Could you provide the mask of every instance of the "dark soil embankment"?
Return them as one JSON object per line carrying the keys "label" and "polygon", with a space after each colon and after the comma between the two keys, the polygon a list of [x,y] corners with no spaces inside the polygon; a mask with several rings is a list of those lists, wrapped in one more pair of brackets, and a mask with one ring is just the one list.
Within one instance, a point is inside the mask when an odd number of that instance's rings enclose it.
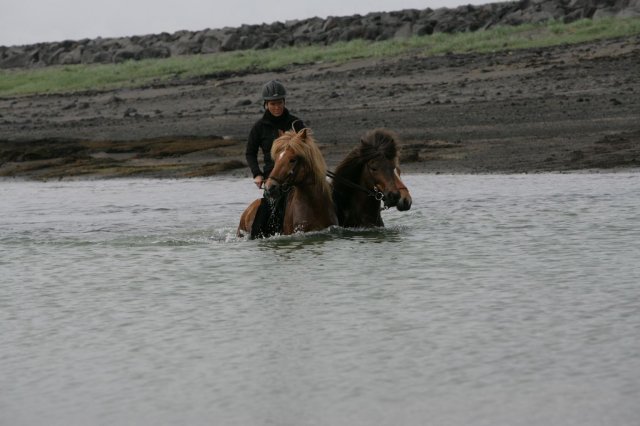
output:
{"label": "dark soil embankment", "polygon": [[[229,173],[248,175],[243,153],[245,140],[253,122],[261,116],[260,89],[265,80],[280,78],[289,89],[288,106],[312,128],[332,168],[367,130],[387,126],[401,135],[404,172],[481,173],[526,172],[638,168],[640,159],[640,37],[574,45],[484,54],[455,54],[424,58],[418,53],[381,60],[357,60],[344,64],[294,65],[280,72],[212,77],[174,85],[112,91],[0,98],[0,175],[33,178],[56,178],[80,176],[181,176]],[[163,144],[174,147],[161,154]]]}

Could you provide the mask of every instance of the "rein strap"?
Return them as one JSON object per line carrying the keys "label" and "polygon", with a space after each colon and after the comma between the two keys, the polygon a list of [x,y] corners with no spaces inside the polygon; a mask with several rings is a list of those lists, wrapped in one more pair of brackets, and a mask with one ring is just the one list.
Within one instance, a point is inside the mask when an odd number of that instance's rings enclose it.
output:
{"label": "rein strap", "polygon": [[370,196],[376,198],[379,202],[385,197],[380,198],[378,194],[380,194],[380,191],[373,191],[368,189],[349,180],[336,175],[333,171],[327,171],[326,174],[329,177],[351,188],[351,189],[355,189],[363,192]]}

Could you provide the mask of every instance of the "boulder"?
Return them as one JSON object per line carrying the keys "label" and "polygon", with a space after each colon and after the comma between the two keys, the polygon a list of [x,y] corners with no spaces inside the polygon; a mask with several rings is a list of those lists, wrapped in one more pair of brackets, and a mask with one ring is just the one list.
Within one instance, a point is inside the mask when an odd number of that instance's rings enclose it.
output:
{"label": "boulder", "polygon": [[83,46],[77,45],[73,50],[66,52],[60,54],[59,59],[59,64],[64,65],[68,65],[79,64],[82,62]]}
{"label": "boulder", "polygon": [[406,22],[396,30],[393,37],[396,38],[408,38],[414,35],[414,31],[413,30],[414,24],[410,21]]}
{"label": "boulder", "polygon": [[240,41],[241,35],[236,32],[229,32],[224,35],[220,47],[220,51],[230,51],[239,50],[241,43],[241,39]]}
{"label": "boulder", "polygon": [[87,64],[96,63],[109,63],[113,62],[113,52],[109,51],[101,51],[93,52],[89,55],[87,55],[85,61],[85,54],[88,52],[84,50],[82,62]]}
{"label": "boulder", "polygon": [[28,68],[36,64],[39,60],[39,51],[15,49],[14,50],[8,49],[4,58],[0,59],[0,68]]}
{"label": "boulder", "polygon": [[115,63],[119,63],[124,62],[128,60],[137,60],[141,58],[142,48],[138,46],[130,46],[121,48],[115,51],[111,60]]}
{"label": "boulder", "polygon": [[169,47],[165,45],[158,44],[158,45],[146,47],[141,47],[139,53],[138,59],[152,59],[167,58],[171,56],[171,51]]}
{"label": "boulder", "polygon": [[201,53],[205,54],[216,53],[221,51],[221,47],[222,43],[220,39],[214,36],[206,36],[202,42],[200,49]]}

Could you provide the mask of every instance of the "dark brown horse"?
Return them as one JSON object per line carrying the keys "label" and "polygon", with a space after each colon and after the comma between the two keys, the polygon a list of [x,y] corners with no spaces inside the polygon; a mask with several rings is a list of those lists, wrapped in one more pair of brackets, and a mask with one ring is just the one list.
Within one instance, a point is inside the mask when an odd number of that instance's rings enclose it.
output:
{"label": "dark brown horse", "polygon": [[400,174],[397,143],[398,137],[391,131],[384,129],[375,129],[364,135],[360,142],[345,158],[331,175],[333,179],[333,197],[340,227],[381,227],[385,225],[380,214],[382,202],[386,208],[395,207],[401,211],[410,210],[412,200],[408,190],[400,178]]}
{"label": "dark brown horse", "polygon": [[[292,130],[286,132],[273,143],[271,155],[274,160],[274,167],[265,184],[265,192],[268,198],[275,199],[285,198],[285,206],[281,234],[287,235],[299,232],[305,232],[321,230],[338,223],[332,199],[331,188],[326,179],[326,163],[308,128],[297,132]],[[261,199],[254,201],[242,214],[238,230],[238,235],[251,234],[252,227]]]}

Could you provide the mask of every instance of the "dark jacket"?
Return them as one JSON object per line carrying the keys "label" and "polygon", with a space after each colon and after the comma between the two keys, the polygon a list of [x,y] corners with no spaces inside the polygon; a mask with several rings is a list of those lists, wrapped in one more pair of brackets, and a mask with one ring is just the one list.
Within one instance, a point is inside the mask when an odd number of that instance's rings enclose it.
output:
{"label": "dark jacket", "polygon": [[[246,160],[251,170],[253,177],[261,175],[266,179],[273,168],[274,162],[270,154],[273,141],[279,137],[280,133],[292,129],[295,125],[295,130],[298,131],[305,127],[303,122],[298,118],[290,114],[286,107],[283,113],[280,117],[274,117],[267,109],[262,118],[255,123],[250,132],[246,149]],[[264,170],[260,169],[258,161],[258,152],[261,148],[264,156]]]}

